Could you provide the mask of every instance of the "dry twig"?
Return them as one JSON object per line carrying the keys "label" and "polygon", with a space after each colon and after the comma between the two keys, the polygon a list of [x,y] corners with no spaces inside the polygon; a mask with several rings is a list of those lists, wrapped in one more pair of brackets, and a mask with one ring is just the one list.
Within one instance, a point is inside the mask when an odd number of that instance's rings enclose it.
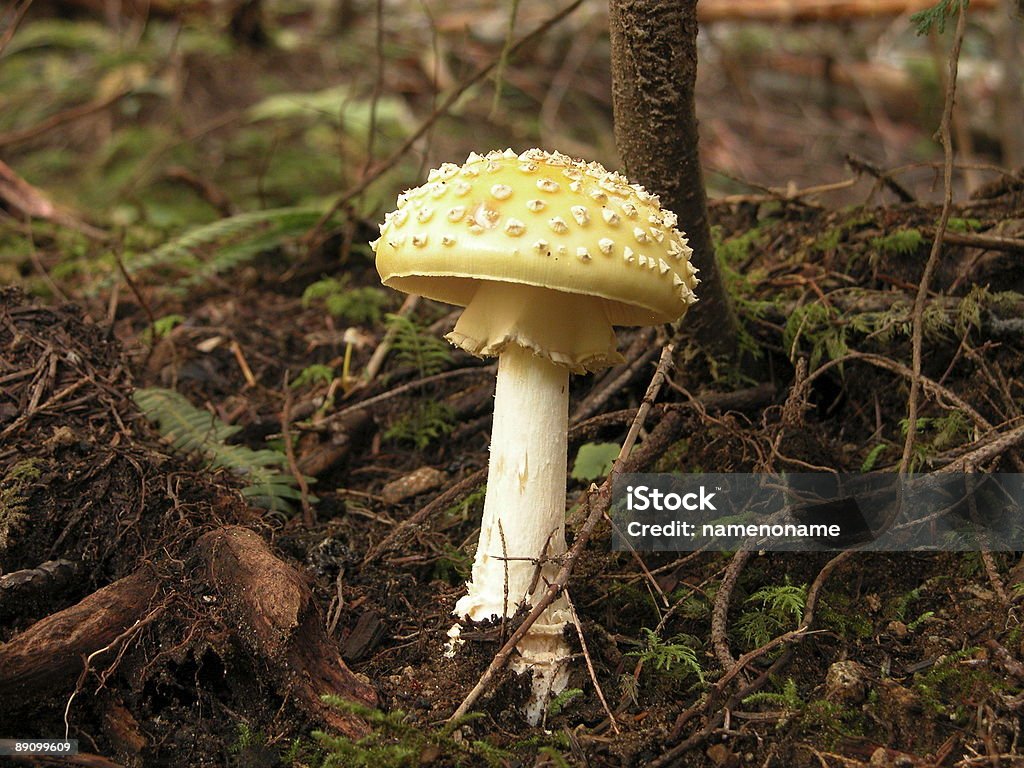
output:
{"label": "dry twig", "polygon": [[730,562],[719,589],[716,594],[712,613],[711,630],[711,636],[712,644],[716,658],[722,668],[728,670],[736,664],[729,647],[727,635],[727,617],[732,594],[744,567],[753,554],[750,550],[741,550],[736,552]]}
{"label": "dry twig", "polygon": [[587,668],[596,693],[609,719],[610,726],[616,734],[620,733],[617,723],[604,695],[603,690],[597,678],[579,618],[573,603],[566,589],[564,596],[567,602],[574,627],[575,627]]}

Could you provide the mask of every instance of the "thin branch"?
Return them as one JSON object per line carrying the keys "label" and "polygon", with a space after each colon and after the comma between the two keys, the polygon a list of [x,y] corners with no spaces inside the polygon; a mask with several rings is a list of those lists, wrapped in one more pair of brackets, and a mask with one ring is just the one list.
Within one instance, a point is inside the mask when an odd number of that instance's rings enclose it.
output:
{"label": "thin branch", "polygon": [[504,45],[496,66],[494,89],[494,94],[491,109],[491,118],[494,119],[499,109],[500,105],[505,69],[508,63],[515,29],[515,24],[521,0],[511,0],[509,15]]}
{"label": "thin branch", "polygon": [[949,57],[949,74],[944,107],[939,132],[944,152],[944,197],[940,219],[915,300],[912,317],[912,369],[913,373],[908,401],[907,434],[899,467],[899,475],[906,475],[910,467],[916,435],[921,381],[924,311],[932,276],[937,266],[952,209],[952,182],[954,155],[951,134],[951,126],[955,99],[959,57],[966,26],[966,3],[960,3],[955,34]]}
{"label": "thin branch", "polygon": [[850,153],[846,153],[844,159],[851,169],[858,173],[866,173],[877,180],[895,194],[902,203],[916,203],[914,196],[901,184],[892,178],[893,171],[887,172],[865,159],[861,158]]}
{"label": "thin branch", "polygon": [[362,177],[367,176],[371,168],[374,156],[378,117],[378,104],[382,93],[383,83],[384,58],[383,47],[383,0],[376,0],[375,7],[375,62],[374,85],[370,103],[369,128],[367,135],[366,160],[363,170]]}
{"label": "thin branch", "polygon": [[73,107],[48,117],[35,125],[0,133],[0,148],[6,148],[38,137],[65,124],[106,109],[132,92],[126,89],[100,99],[81,105]]}
{"label": "thin branch", "polygon": [[979,465],[998,457],[1006,455],[1009,451],[1024,443],[1024,424],[1001,434],[990,442],[954,459],[951,463],[937,470],[937,472],[965,472],[970,467]]}
{"label": "thin branch", "polygon": [[291,425],[293,398],[287,371],[283,384],[285,397],[281,416],[282,437],[284,441],[285,451],[290,470],[299,485],[301,506],[304,524],[308,530],[315,524],[315,515],[309,499],[309,488],[305,476],[299,469],[292,440]]}
{"label": "thin branch", "polygon": [[496,371],[496,365],[461,368],[443,372],[415,380],[399,386],[380,394],[354,404],[332,414],[317,424],[317,428],[321,429],[330,424],[341,421],[349,414],[376,405],[403,394],[440,382],[469,375],[484,374],[494,375]]}
{"label": "thin branch", "polygon": [[582,628],[577,612],[567,590],[565,590],[564,596],[569,607],[570,615],[578,636],[588,671],[596,693],[608,717],[611,728],[618,735],[620,731],[613,713],[608,704],[596,675]]}
{"label": "thin branch", "polygon": [[[983,233],[961,233],[948,230],[942,233],[942,238],[945,243],[998,251],[1024,254],[1024,239],[991,235]],[[924,234],[938,235],[937,231],[923,229]]]}
{"label": "thin branch", "polygon": [[[369,384],[381,370],[389,352],[394,338],[397,333],[397,326],[390,325],[381,342],[374,351],[362,374],[360,385],[364,386]],[[409,294],[396,314],[401,317],[408,317],[415,311],[421,297],[414,294]]]}
{"label": "thin branch", "polygon": [[716,594],[712,613],[711,630],[712,644],[716,658],[723,669],[730,669],[736,662],[729,647],[727,633],[727,617],[732,594],[744,567],[754,553],[748,550],[740,550],[735,553],[724,576],[720,587]]}

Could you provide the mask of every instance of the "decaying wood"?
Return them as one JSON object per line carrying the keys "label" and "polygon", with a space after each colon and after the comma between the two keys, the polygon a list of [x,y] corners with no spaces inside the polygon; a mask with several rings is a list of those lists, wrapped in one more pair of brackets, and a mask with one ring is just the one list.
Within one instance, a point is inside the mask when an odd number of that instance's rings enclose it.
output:
{"label": "decaying wood", "polygon": [[9,600],[11,595],[22,596],[29,593],[42,590],[52,586],[57,587],[66,586],[76,573],[77,569],[74,563],[65,559],[59,559],[45,562],[34,568],[20,570],[0,576],[0,605]]}
{"label": "decaying wood", "polygon": [[[916,12],[934,6],[934,0],[700,0],[698,7],[698,18],[703,23],[726,21],[768,21],[772,22],[833,21],[864,18],[899,16]],[[998,0],[971,0],[971,10],[994,9]]]}
{"label": "decaying wood", "polygon": [[138,755],[150,744],[139,722],[120,700],[111,700],[103,713],[103,731],[120,754]]}
{"label": "decaying wood", "polygon": [[331,424],[331,437],[321,442],[315,433],[307,433],[299,440],[297,463],[297,470],[308,477],[319,477],[343,461],[367,432],[372,423],[372,410],[353,410],[344,417]]}
{"label": "decaying wood", "polygon": [[85,658],[111,644],[130,627],[146,615],[158,592],[158,579],[147,567],[141,569],[93,593],[74,605],[35,623],[0,647],[0,698],[12,701],[38,699],[42,692],[60,686],[71,686],[82,671]]}
{"label": "decaying wood", "polygon": [[326,635],[322,618],[316,610],[311,592],[299,572],[277,558],[259,535],[245,528],[231,527],[208,532],[199,539],[197,548],[205,563],[208,586],[220,606],[239,628],[237,638],[246,649],[266,662],[269,674],[311,716],[349,737],[361,737],[369,731],[362,719],[329,707],[320,698],[329,693],[369,707],[376,705],[376,694],[372,687],[350,671],[343,661],[337,648]]}
{"label": "decaying wood", "polygon": [[[367,727],[358,717],[332,709],[320,700],[327,693],[368,706],[377,704],[374,689],[347,669],[336,646],[328,639],[308,588],[297,570],[277,558],[257,534],[244,528],[222,528],[203,535],[197,545],[206,567],[207,587],[218,599],[217,605],[230,619],[240,645],[267,664],[268,673],[293,700],[315,719],[351,738],[365,735]],[[70,692],[88,657],[121,641],[132,627],[153,612],[161,581],[149,568],[143,568],[89,595],[77,604],[37,622],[0,647],[0,699],[10,702],[37,700],[41,693],[64,685]]]}

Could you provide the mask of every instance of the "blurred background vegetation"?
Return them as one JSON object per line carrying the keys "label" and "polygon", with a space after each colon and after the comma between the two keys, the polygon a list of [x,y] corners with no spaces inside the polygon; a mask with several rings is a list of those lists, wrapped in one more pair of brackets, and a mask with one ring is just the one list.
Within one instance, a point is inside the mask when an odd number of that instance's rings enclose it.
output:
{"label": "blurred background vegetation", "polygon": [[[96,0],[20,0],[0,16],[0,160],[6,164],[0,188],[0,282],[23,282],[33,293],[95,292],[116,280],[118,256],[130,274],[154,266],[163,285],[168,275],[201,283],[272,247],[296,258],[332,232],[344,235],[331,245],[340,259],[366,251],[368,228],[401,189],[417,184],[425,168],[481,148],[541,146],[619,166],[612,137],[607,15],[604,3],[584,2],[509,58],[511,44],[544,24],[559,9],[546,2],[362,0],[195,0],[115,3]],[[938,145],[932,137],[941,107],[945,46],[936,31],[920,37],[909,17],[922,3],[896,3],[904,12],[865,16],[860,4],[773,3],[702,0],[698,113],[711,197],[842,181],[851,177],[847,155],[898,171],[898,180],[922,199],[937,199]],[[958,160],[969,167],[957,176],[961,191],[993,177],[984,165],[1021,165],[1019,33],[1010,3],[976,0],[971,6],[957,116]],[[871,200],[878,181],[863,173],[857,182],[829,194],[834,205]],[[381,164],[424,124],[423,136],[391,164]],[[492,63],[492,73],[466,88],[474,73]],[[460,93],[450,108],[438,114],[439,103]],[[320,219],[344,200],[329,222]]]}

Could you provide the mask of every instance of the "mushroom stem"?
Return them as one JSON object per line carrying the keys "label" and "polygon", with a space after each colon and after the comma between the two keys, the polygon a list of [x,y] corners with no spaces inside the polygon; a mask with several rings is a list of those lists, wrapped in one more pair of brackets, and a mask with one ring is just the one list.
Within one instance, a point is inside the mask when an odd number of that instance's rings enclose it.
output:
{"label": "mushroom stem", "polygon": [[456,603],[455,614],[478,621],[513,615],[522,603],[531,604],[558,568],[550,559],[562,555],[566,549],[564,529],[569,370],[515,344],[509,344],[499,357],[487,487],[478,547],[467,594]]}
{"label": "mushroom stem", "polygon": [[[559,570],[553,559],[565,553],[565,484],[567,460],[568,369],[515,344],[509,344],[499,357],[488,478],[480,538],[467,594],[456,603],[455,615],[479,621],[514,615],[521,605],[531,605]],[[516,647],[519,655],[511,665],[516,672],[532,672],[531,695],[525,709],[528,722],[538,725],[551,697],[566,688],[570,648],[561,635],[570,615],[564,598],[557,598]],[[452,638],[458,636],[458,628],[453,628]]]}

